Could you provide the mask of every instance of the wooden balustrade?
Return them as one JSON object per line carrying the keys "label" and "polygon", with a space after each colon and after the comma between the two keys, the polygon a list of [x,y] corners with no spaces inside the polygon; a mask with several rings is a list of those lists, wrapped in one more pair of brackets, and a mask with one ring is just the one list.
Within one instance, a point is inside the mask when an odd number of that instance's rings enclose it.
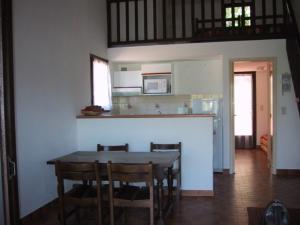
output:
{"label": "wooden balustrade", "polygon": [[[287,14],[285,8],[286,0],[261,0],[256,2],[255,0],[107,0],[108,32],[108,47],[124,45],[139,44],[189,42],[198,42],[236,40],[279,38],[284,38],[286,34],[285,26],[287,22]],[[231,10],[231,16],[226,15],[226,11]],[[235,13],[233,11],[240,11]]]}

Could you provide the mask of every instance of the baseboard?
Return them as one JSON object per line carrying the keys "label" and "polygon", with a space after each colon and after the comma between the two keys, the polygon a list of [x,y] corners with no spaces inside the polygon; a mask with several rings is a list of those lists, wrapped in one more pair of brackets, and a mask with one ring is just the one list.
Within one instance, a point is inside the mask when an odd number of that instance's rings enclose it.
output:
{"label": "baseboard", "polygon": [[298,176],[296,177],[300,176],[300,169],[277,169],[276,172],[277,175],[282,176]]}
{"label": "baseboard", "polygon": [[223,175],[230,175],[230,170],[228,169],[223,169]]}
{"label": "baseboard", "polygon": [[210,197],[214,196],[214,194],[213,190],[181,190],[181,196],[188,197]]}
{"label": "baseboard", "polygon": [[35,221],[41,221],[39,220],[46,219],[49,215],[49,213],[52,209],[54,207],[58,204],[58,200],[57,198],[55,199],[41,207],[29,214],[22,218],[21,219],[21,225],[31,225],[35,223],[37,222]]}

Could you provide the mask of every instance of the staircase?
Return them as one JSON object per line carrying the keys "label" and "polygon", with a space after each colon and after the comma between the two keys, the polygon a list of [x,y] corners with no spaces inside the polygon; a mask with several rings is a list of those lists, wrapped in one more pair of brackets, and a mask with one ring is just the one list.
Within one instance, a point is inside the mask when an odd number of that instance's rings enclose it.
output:
{"label": "staircase", "polygon": [[292,78],[297,102],[298,109],[299,115],[300,113],[300,105],[299,101],[300,95],[300,37],[296,19],[295,20],[295,16],[292,5],[290,1],[291,0],[287,0],[286,2],[287,22],[287,30],[288,32],[286,46],[289,63],[291,71]]}

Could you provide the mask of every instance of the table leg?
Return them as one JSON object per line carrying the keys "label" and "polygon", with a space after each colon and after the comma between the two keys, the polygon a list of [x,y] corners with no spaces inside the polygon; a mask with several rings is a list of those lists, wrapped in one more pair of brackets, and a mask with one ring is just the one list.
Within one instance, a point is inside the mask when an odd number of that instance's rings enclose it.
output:
{"label": "table leg", "polygon": [[164,210],[163,207],[163,195],[164,197],[163,190],[163,179],[159,179],[157,180],[158,184],[157,182],[158,188],[158,213],[159,211],[158,220],[158,225],[164,225],[163,210]]}

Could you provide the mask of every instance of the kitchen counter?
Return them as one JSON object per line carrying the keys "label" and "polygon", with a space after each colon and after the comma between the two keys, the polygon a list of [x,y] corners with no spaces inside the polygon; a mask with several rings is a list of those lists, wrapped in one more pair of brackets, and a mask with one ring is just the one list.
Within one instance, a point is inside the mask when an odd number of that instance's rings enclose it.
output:
{"label": "kitchen counter", "polygon": [[213,114],[161,114],[147,115],[117,115],[106,114],[98,116],[77,116],[77,149],[81,151],[96,151],[97,144],[108,145],[119,145],[128,143],[130,152],[150,152],[150,142],[159,143],[175,143],[182,142],[182,195],[188,195],[209,196],[213,195]]}
{"label": "kitchen counter", "polygon": [[213,117],[216,115],[214,114],[115,114],[105,113],[98,116],[87,116],[81,115],[77,116],[77,119],[96,119],[117,118],[185,118],[204,117]]}

